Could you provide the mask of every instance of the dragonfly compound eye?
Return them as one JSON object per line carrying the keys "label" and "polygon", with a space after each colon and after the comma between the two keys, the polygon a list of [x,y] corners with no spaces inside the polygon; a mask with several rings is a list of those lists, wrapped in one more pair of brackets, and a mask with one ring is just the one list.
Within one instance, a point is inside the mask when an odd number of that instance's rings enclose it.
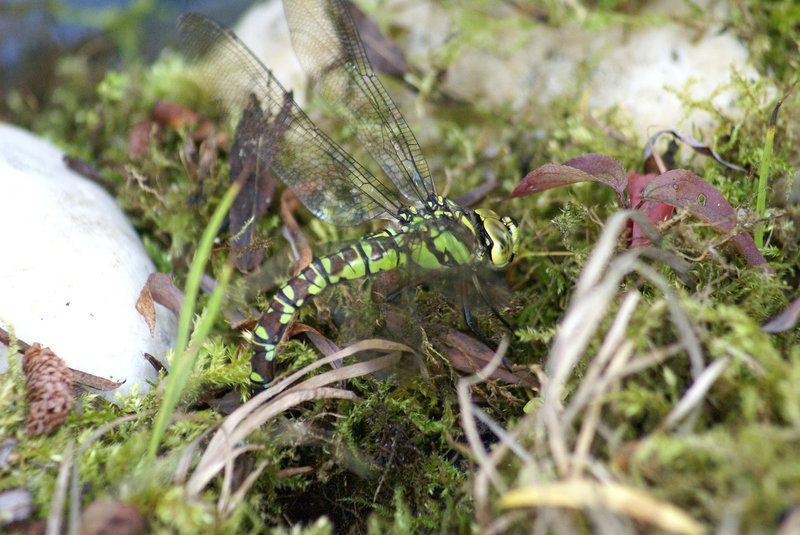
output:
{"label": "dragonfly compound eye", "polygon": [[509,216],[506,216],[501,219],[501,221],[505,226],[507,230],[511,240],[511,255],[513,260],[513,256],[517,254],[519,247],[519,225],[517,221],[513,218]]}
{"label": "dragonfly compound eye", "polygon": [[499,269],[505,267],[512,259],[518,248],[518,225],[514,219],[509,217],[500,218],[495,212],[489,209],[478,209],[474,211],[480,218],[480,223],[482,227],[483,241],[493,267]]}

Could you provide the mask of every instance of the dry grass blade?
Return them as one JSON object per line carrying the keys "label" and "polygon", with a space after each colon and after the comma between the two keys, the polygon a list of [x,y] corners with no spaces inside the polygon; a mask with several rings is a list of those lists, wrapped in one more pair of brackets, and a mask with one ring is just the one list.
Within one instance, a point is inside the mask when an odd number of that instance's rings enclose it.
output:
{"label": "dry grass blade", "polygon": [[[504,492],[507,487],[497,471],[481,441],[475,420],[474,409],[470,395],[470,388],[490,377],[496,368],[500,365],[509,345],[509,336],[504,336],[495,354],[489,363],[476,374],[459,379],[456,388],[461,413],[460,417],[461,425],[476,461],[482,470],[500,492]],[[479,518],[485,508],[479,505],[488,503],[488,488],[484,486],[475,484],[475,499],[478,506]]]}
{"label": "dry grass blade", "polygon": [[719,376],[728,366],[731,362],[729,358],[720,358],[711,363],[695,380],[691,387],[686,391],[679,401],[672,409],[661,424],[662,428],[668,429],[676,425],[701,403],[708,391]]}
{"label": "dry grass blade", "polygon": [[[580,475],[584,464],[590,463],[590,449],[595,437],[595,433],[600,424],[600,412],[603,405],[605,396],[594,395],[583,418],[574,449],[570,473],[573,478]],[[615,351],[613,360],[609,364],[607,374],[617,382],[620,377],[619,371],[630,359],[634,350],[632,342],[626,341]],[[605,393],[606,389],[612,382],[607,380],[601,392]]]}
{"label": "dry grass blade", "polygon": [[[695,383],[666,419],[672,423],[680,421],[695,408],[724,368],[721,364],[705,368],[700,343],[674,292],[664,277],[641,260],[642,250],[627,251],[615,257],[616,245],[629,214],[624,212],[610,218],[578,282],[569,307],[561,322],[546,362],[547,379],[542,384],[542,406],[535,414],[534,440],[548,443],[548,449],[534,453],[545,457],[561,476],[569,476],[569,481],[528,487],[528,498],[544,505],[596,509],[587,513],[596,520],[602,516],[604,526],[623,521],[612,516],[621,513],[633,519],[648,521],[662,527],[659,513],[649,517],[647,494],[620,485],[597,487],[597,483],[582,482],[580,487],[571,487],[588,467],[595,476],[605,481],[607,469],[591,457],[598,431],[602,426],[602,409],[608,396],[626,376],[649,368],[684,351],[688,354]],[[640,292],[634,289],[626,293],[596,355],[590,360],[574,395],[569,396],[568,385],[573,378],[577,367],[619,296],[620,283],[634,271],[661,290],[679,340],[671,349],[657,348],[647,356],[636,356],[634,344],[627,334],[630,322],[641,300]],[[559,504],[559,492],[584,492],[582,497],[572,496],[563,504]],[[682,522],[679,532],[695,533]],[[547,526],[548,521],[539,516],[540,527]],[[563,514],[554,513],[560,525]],[[520,456],[523,465],[529,466],[529,462]],[[581,427],[576,430],[575,423],[579,418]],[[570,398],[569,404],[564,408],[564,400]]]}
{"label": "dry grass blade", "polygon": [[69,526],[68,533],[71,535],[79,533],[82,500],[81,499],[81,488],[79,464],[81,458],[91,445],[107,432],[114,428],[127,422],[133,421],[143,417],[147,417],[149,412],[145,413],[137,413],[118,418],[92,431],[89,435],[83,442],[74,457],[75,466],[73,466],[71,471],[70,492],[70,505]]}
{"label": "dry grass blade", "polygon": [[367,339],[353,344],[314,362],[281,380],[250,400],[244,405],[240,409],[246,406],[255,407],[276,396],[287,389],[292,384],[310,372],[326,365],[364,351],[382,351],[387,352],[394,351],[414,353],[413,349],[406,345],[379,339]]}
{"label": "dry grass blade", "polygon": [[205,451],[186,487],[188,497],[196,497],[217,473],[224,468],[229,459],[234,459],[251,448],[244,446],[231,448],[230,444],[237,444],[256,428],[277,415],[299,404],[316,399],[346,399],[357,402],[357,397],[351,392],[339,389],[323,387],[312,390],[302,390],[287,395],[268,403],[254,411],[242,421],[242,426],[230,428],[225,421]]}
{"label": "dry grass blade", "polygon": [[683,311],[673,290],[668,281],[652,268],[643,263],[638,262],[635,269],[663,292],[673,321],[678,330],[679,338],[689,357],[692,376],[696,379],[703,371],[705,367],[701,344],[691,325],[689,320]]}
{"label": "dry grass blade", "polygon": [[664,530],[685,535],[702,535],[706,529],[682,510],[673,505],[657,499],[639,490],[626,485],[610,482],[599,483],[581,479],[576,479],[563,482],[546,483],[530,485],[512,490],[503,496],[500,501],[500,506],[504,508],[535,507],[558,507],[578,509],[605,509],[647,523]]}
{"label": "dry grass blade", "polygon": [[64,510],[69,484],[69,475],[72,462],[73,444],[72,440],[69,440],[66,447],[61,464],[50,504],[50,508],[47,520],[45,535],[60,535],[62,530]]}
{"label": "dry grass blade", "polygon": [[565,475],[569,472],[569,452],[566,422],[562,421],[564,388],[600,323],[607,317],[607,311],[618,291],[619,285],[624,277],[634,269],[638,259],[637,251],[630,251],[612,260],[618,238],[628,218],[628,212],[619,212],[610,218],[582,273],[566,314],[560,324],[559,330],[548,356],[546,369],[549,379],[543,389],[543,405],[540,413],[546,427],[552,455],[560,474]]}
{"label": "dry grass blade", "polygon": [[[266,462],[262,461],[257,469],[250,473],[235,492],[232,490],[234,475],[234,465],[235,457],[229,448],[226,452],[223,479],[220,496],[217,502],[217,510],[224,516],[236,509],[242,497],[255,482],[260,474],[266,466]],[[252,444],[240,447],[237,451],[237,456],[247,452],[262,449],[262,445]],[[230,448],[230,443],[226,443],[226,447]]]}
{"label": "dry grass blade", "polygon": [[213,430],[213,428],[206,430],[190,442],[188,446],[183,451],[178,459],[173,474],[173,482],[177,485],[183,485],[187,478],[195,455],[201,443],[205,441],[207,437]]}
{"label": "dry grass blade", "polygon": [[628,292],[625,296],[618,312],[608,332],[598,353],[591,363],[578,389],[571,402],[563,414],[563,418],[565,426],[571,425],[572,421],[584,408],[592,397],[597,395],[599,388],[597,380],[606,368],[606,365],[620,345],[624,342],[626,329],[636,306],[640,300],[640,294],[636,292]]}
{"label": "dry grass blade", "polygon": [[247,492],[258,479],[268,464],[266,461],[261,461],[256,467],[245,479],[234,493],[230,495],[230,498],[223,500],[221,497],[218,503],[218,512],[224,517],[230,516],[239,506],[243,501]]}
{"label": "dry grass blade", "polygon": [[[204,452],[193,474],[186,485],[187,496],[197,496],[217,473],[241,454],[248,450],[248,446],[238,446],[250,433],[270,419],[292,407],[310,400],[328,398],[358,401],[358,397],[350,391],[324,386],[338,381],[360,376],[392,366],[398,362],[402,351],[412,351],[408,346],[382,340],[364,340],[309,365],[279,382],[253,398],[225,418]],[[384,351],[392,354],[330,371],[310,379],[289,389],[290,385],[306,374],[326,364],[363,351]]]}

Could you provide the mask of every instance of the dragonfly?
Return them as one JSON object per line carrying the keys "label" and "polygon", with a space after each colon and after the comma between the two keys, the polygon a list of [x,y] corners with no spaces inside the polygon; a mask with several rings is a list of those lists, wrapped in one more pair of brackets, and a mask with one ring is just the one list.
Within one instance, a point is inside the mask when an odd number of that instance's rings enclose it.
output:
{"label": "dragonfly", "polygon": [[192,13],[181,16],[179,27],[183,48],[190,59],[206,64],[205,77],[215,95],[230,111],[259,106],[265,126],[252,142],[258,147],[259,164],[267,166],[317,218],[336,225],[351,226],[377,218],[391,221],[385,229],[369,234],[337,252],[317,258],[295,276],[281,285],[260,317],[252,335],[251,381],[255,391],[265,388],[274,378],[275,358],[296,312],[333,285],[406,266],[430,270],[485,264],[500,270],[510,263],[519,247],[519,225],[512,217],[502,216],[487,208],[469,209],[437,194],[428,165],[412,131],[371,66],[358,31],[346,4],[339,0],[284,0],[284,8],[295,52],[316,91],[342,119],[386,176],[372,173],[312,122],[293,98],[232,31],[201,15]]}

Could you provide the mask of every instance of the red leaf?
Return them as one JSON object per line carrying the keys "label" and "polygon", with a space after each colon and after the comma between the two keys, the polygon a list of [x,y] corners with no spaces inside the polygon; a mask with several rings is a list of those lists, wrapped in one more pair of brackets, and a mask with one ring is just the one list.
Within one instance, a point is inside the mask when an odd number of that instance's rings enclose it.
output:
{"label": "red leaf", "polygon": [[628,180],[624,169],[621,163],[611,157],[601,154],[590,153],[579,156],[564,163],[564,165],[578,169],[594,177],[593,180],[603,183],[613,188],[622,197],[622,193],[626,188]]}
{"label": "red leaf", "polygon": [[527,174],[522,180],[512,193],[509,198],[519,197],[541,192],[553,188],[580,182],[594,181],[596,179],[588,174],[574,168],[562,165],[554,164],[546,164]]}
{"label": "red leaf", "polygon": [[[643,201],[641,196],[643,188],[653,180],[657,175],[653,174],[649,174],[641,175],[633,171],[628,174],[627,190],[631,201],[631,206],[641,211],[655,224],[670,219],[674,211],[674,207],[664,203],[652,201]],[[641,229],[639,225],[631,221],[632,226],[631,247],[644,247],[652,244]]]}
{"label": "red leaf", "polygon": [[[642,192],[642,199],[661,202],[686,210],[696,217],[707,222],[717,233],[728,234],[735,229],[738,219],[735,211],[721,193],[713,186],[698,176],[686,170],[676,169],[662,174],[656,177],[646,185]],[[751,266],[765,266],[767,262],[754,243],[751,236],[746,233],[740,233],[734,237],[733,243]],[[763,271],[772,272],[768,265]]]}
{"label": "red leaf", "polygon": [[720,233],[729,233],[735,228],[737,221],[737,214],[721,193],[713,186],[698,176],[686,170],[680,169],[675,169],[657,176],[646,185],[642,192],[642,200],[660,202],[689,211],[693,215],[709,223],[713,229]]}
{"label": "red leaf", "polygon": [[570,160],[563,165],[549,164],[542,166],[526,175],[512,193],[509,198],[521,197],[553,188],[580,182],[596,181],[605,184],[613,188],[618,194],[622,205],[626,206],[623,194],[627,181],[624,169],[620,163],[612,158],[601,154],[586,154]]}
{"label": "red leaf", "polygon": [[744,232],[735,236],[733,240],[734,245],[737,249],[745,258],[749,265],[754,266],[763,266],[760,271],[774,274],[774,270],[769,266],[765,258],[760,252],[753,239],[748,233]]}

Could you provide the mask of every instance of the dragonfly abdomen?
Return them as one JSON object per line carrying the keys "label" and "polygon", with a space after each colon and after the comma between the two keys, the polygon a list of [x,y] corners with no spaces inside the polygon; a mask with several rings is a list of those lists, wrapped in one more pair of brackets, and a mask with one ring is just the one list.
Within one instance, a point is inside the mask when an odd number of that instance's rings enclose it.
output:
{"label": "dragonfly abdomen", "polygon": [[274,361],[278,346],[283,338],[295,312],[329,287],[344,281],[366,277],[410,263],[427,270],[434,270],[468,263],[474,260],[474,253],[476,245],[474,227],[462,211],[455,212],[419,214],[415,212],[410,213],[405,223],[398,229],[386,229],[371,235],[333,254],[317,259],[278,289],[270,305],[261,316],[254,332],[253,343],[255,349],[253,357],[251,379],[255,385],[264,385],[273,378]]}
{"label": "dragonfly abdomen", "polygon": [[358,279],[379,272],[393,269],[405,261],[406,255],[401,249],[397,239],[396,231],[386,230],[358,242],[335,253],[315,260],[297,275],[282,285],[277,291],[270,305],[261,316],[254,332],[253,344],[255,348],[252,364],[251,380],[257,385],[265,383],[272,379],[274,362],[278,345],[282,340],[295,312],[330,286],[346,280]]}

